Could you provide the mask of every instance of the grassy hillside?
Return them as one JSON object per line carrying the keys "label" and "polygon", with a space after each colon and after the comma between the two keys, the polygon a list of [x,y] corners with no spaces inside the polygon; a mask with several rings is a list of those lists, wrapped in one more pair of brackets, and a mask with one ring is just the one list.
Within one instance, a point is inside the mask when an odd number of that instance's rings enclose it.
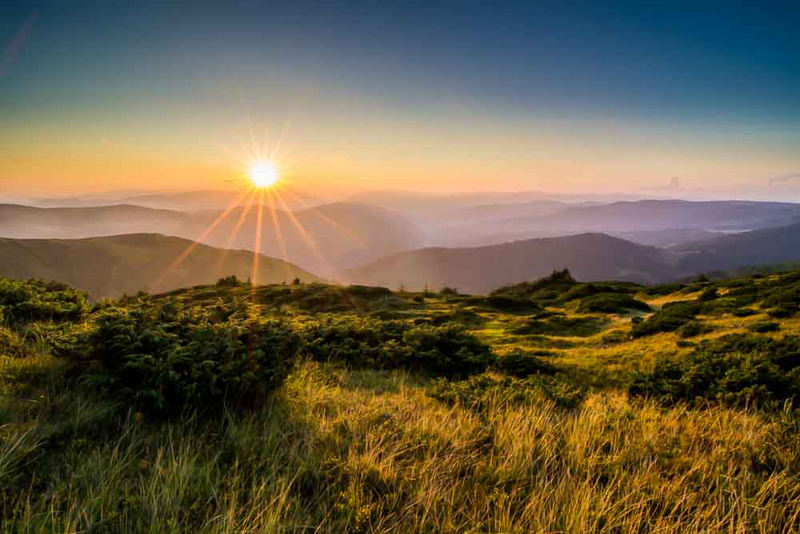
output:
{"label": "grassy hillside", "polygon": [[306,284],[286,286],[215,285],[91,306],[78,293],[57,285],[0,281],[4,321],[0,343],[0,520],[3,531],[404,532],[791,532],[800,529],[800,355],[800,272],[648,288],[629,283],[578,283],[565,271],[544,279],[505,287],[484,298],[445,293],[393,293],[383,289]]}
{"label": "grassy hillside", "polygon": [[[243,280],[251,277],[253,272],[253,253],[239,250],[225,250],[202,245],[195,246],[189,255],[172,270],[168,267],[194,243],[185,239],[154,234],[125,235],[69,240],[45,239],[0,239],[0,276],[19,278],[40,278],[59,281],[87,291],[92,298],[113,297],[145,291],[163,291],[180,287],[212,283],[223,276],[235,275]],[[257,282],[262,283],[290,282],[297,277],[304,281],[317,280],[314,276],[294,265],[277,259],[260,256],[257,263]]]}

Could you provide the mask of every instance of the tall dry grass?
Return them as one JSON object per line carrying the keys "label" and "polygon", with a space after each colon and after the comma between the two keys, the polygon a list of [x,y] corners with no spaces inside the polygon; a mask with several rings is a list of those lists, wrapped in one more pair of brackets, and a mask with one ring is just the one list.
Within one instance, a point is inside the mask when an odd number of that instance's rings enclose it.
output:
{"label": "tall dry grass", "polygon": [[790,411],[772,415],[717,407],[706,409],[662,408],[650,403],[632,403],[622,394],[592,394],[578,409],[567,411],[550,404],[510,405],[498,399],[482,411],[446,406],[426,395],[426,382],[402,372],[347,371],[307,362],[296,370],[279,394],[255,414],[231,414],[213,422],[189,418],[168,422],[144,421],[134,414],[117,421],[104,403],[78,394],[50,399],[25,417],[7,422],[1,430],[0,473],[3,489],[4,532],[169,532],[742,532],[795,532],[800,530],[800,419]]}

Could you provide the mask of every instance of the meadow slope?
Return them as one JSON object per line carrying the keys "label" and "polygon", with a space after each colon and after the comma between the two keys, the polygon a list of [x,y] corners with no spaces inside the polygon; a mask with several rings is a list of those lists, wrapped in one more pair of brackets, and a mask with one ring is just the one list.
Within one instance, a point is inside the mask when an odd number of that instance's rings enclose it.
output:
{"label": "meadow slope", "polygon": [[[442,293],[395,293],[378,288],[308,284],[254,287],[229,279],[215,285],[89,305],[79,294],[61,286],[0,280],[4,322],[0,344],[0,506],[3,531],[390,532],[792,532],[800,529],[800,414],[797,408],[800,318],[800,272],[650,287],[627,283],[580,284],[564,271],[545,279],[506,287],[486,297]],[[277,382],[261,396],[251,377],[227,372],[243,361],[252,375],[268,371]],[[269,351],[292,338],[285,352]],[[243,334],[252,344],[236,345]]]}

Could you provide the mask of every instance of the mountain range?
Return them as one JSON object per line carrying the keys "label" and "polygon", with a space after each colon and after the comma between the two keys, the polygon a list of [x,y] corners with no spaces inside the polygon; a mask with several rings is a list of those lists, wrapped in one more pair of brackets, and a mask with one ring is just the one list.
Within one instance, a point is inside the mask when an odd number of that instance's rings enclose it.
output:
{"label": "mountain range", "polygon": [[[0,236],[4,236],[0,273],[12,276],[41,276],[69,282],[98,296],[165,288],[153,281],[158,279],[157,267],[140,269],[142,258],[163,268],[194,240],[208,246],[197,250],[235,249],[230,256],[242,257],[241,264],[233,263],[229,274],[246,275],[252,251],[274,258],[282,258],[308,280],[318,276],[343,282],[415,289],[451,286],[467,292],[484,293],[500,286],[540,277],[555,269],[568,268],[583,281],[615,279],[648,283],[668,281],[712,271],[727,271],[767,264],[800,261],[800,205],[776,202],[652,200],[603,203],[562,201],[522,195],[516,203],[511,195],[482,196],[478,194],[429,197],[421,194],[401,196],[394,204],[394,209],[358,202],[337,202],[293,211],[266,203],[260,213],[256,207],[239,207],[225,212],[218,210],[182,211],[130,205],[46,208],[8,204],[0,205]],[[226,273],[202,266],[197,258],[183,285],[196,280],[207,283]],[[95,272],[94,280],[77,277],[83,271]],[[100,258],[95,264],[82,255]],[[221,252],[206,252],[212,260]],[[269,281],[285,281],[281,275]]]}
{"label": "mountain range", "polygon": [[568,268],[577,279],[585,281],[600,280],[622,280],[651,283],[669,279],[673,273],[669,253],[658,248],[645,246],[602,234],[585,234],[575,236],[528,240],[481,247],[459,248],[431,248],[395,254],[349,272],[348,279],[362,284],[386,286],[392,288],[404,287],[409,290],[436,289],[448,286],[467,293],[483,294],[504,285],[540,278],[557,269]]}
{"label": "mountain range", "polygon": [[160,233],[194,240],[214,246],[254,250],[295,263],[313,272],[328,276],[393,253],[423,246],[420,230],[405,217],[380,207],[353,203],[334,203],[293,212],[275,208],[265,203],[261,211],[255,206],[232,209],[226,214],[218,210],[207,210],[187,212],[130,205],[118,205],[97,207],[45,208],[6,204],[0,205],[0,236],[12,238],[53,238],[68,239],[136,233]]}

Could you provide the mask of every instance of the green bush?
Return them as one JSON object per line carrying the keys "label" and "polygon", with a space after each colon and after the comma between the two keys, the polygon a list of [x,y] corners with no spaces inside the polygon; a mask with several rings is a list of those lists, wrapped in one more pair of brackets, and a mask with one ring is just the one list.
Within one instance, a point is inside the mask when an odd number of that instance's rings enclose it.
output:
{"label": "green bush", "polygon": [[705,288],[698,297],[698,300],[703,301],[710,301],[715,299],[719,296],[716,288],[712,286]]}
{"label": "green bush", "polygon": [[800,393],[800,338],[788,337],[781,340],[773,340],[767,337],[742,334],[733,334],[701,344],[696,351],[682,359],[662,359],[657,362],[653,371],[649,373],[636,373],[629,389],[630,394],[654,397],[668,404],[683,401],[693,403],[710,400],[738,406],[751,405],[769,405],[786,400],[797,401]]}
{"label": "green bush", "polygon": [[236,275],[231,275],[229,276],[220,278],[216,283],[216,287],[235,287],[241,284]]}
{"label": "green bush", "polygon": [[403,358],[402,337],[409,325],[400,321],[383,321],[374,318],[327,314],[319,316],[316,320],[306,320],[302,326],[302,332],[306,342],[306,350],[313,359],[320,361],[338,361],[357,368],[393,368],[400,367]]}
{"label": "green bush", "polygon": [[280,321],[258,319],[212,322],[201,312],[194,310],[182,312],[169,305],[155,309],[110,309],[100,314],[89,327],[77,327],[54,343],[54,354],[78,362],[90,381],[106,387],[115,397],[142,410],[161,413],[192,409],[216,409],[225,404],[251,405],[279,386],[287,375],[301,347],[301,338],[286,324]]}
{"label": "green bush", "polygon": [[766,321],[759,321],[748,326],[748,331],[756,333],[763,333],[776,332],[780,330],[780,324],[776,322]]}
{"label": "green bush", "polygon": [[761,308],[774,308],[770,313],[773,317],[779,318],[792,317],[800,311],[800,283],[794,283],[787,286],[779,286],[768,295],[762,302]]}
{"label": "green bush", "polygon": [[329,315],[307,323],[303,328],[308,353],[318,361],[338,361],[357,368],[377,368],[386,369],[401,368],[447,376],[463,376],[484,371],[495,359],[489,348],[462,327],[454,323],[447,323],[440,325],[424,324],[412,325],[403,321],[382,321],[373,318]]}
{"label": "green bush", "polygon": [[548,276],[532,282],[524,282],[499,288],[491,293],[491,295],[515,295],[527,298],[533,300],[556,300],[571,289],[578,283],[572,276],[568,269],[564,269],[560,271],[555,270]]}
{"label": "green bush", "polygon": [[529,313],[542,310],[541,306],[536,303],[518,295],[490,295],[484,299],[485,305],[495,309],[515,313],[525,312]]}
{"label": "green bush", "polygon": [[472,376],[464,381],[452,381],[441,378],[431,386],[428,392],[429,396],[450,405],[457,405],[484,412],[494,404],[533,404],[550,401],[563,408],[572,409],[580,405],[585,397],[585,389],[569,384],[555,376],[539,374],[523,379],[510,376],[498,377],[486,374]]}
{"label": "green bush", "polygon": [[60,283],[35,280],[22,281],[0,278],[0,305],[3,309],[4,320],[10,324],[22,323],[36,321],[76,321],[83,317],[90,309],[85,294]]}
{"label": "green bush", "polygon": [[598,293],[583,299],[582,299],[577,311],[583,313],[606,313],[623,314],[632,311],[651,311],[650,306],[626,293]]}
{"label": "green bush", "polygon": [[613,330],[606,333],[601,337],[601,343],[605,345],[612,345],[622,343],[629,339],[629,333],[623,330]]}
{"label": "green bush", "polygon": [[673,332],[695,318],[702,308],[702,304],[695,301],[680,301],[666,304],[658,311],[645,320],[635,324],[632,329],[632,337],[637,338],[663,332]]}
{"label": "green bush", "polygon": [[679,291],[687,287],[683,284],[677,283],[673,283],[669,284],[663,284],[645,287],[643,290],[644,294],[651,296],[663,296],[671,294]]}
{"label": "green bush", "polygon": [[4,355],[14,357],[19,357],[24,355],[24,343],[15,332],[8,328],[0,326],[0,356]]}
{"label": "green bush", "polygon": [[554,374],[556,370],[554,366],[534,355],[523,351],[518,350],[498,358],[495,364],[495,368],[502,373],[520,378],[524,378],[536,374]]}
{"label": "green bush", "polygon": [[568,302],[579,299],[583,299],[600,294],[616,294],[633,295],[643,287],[631,282],[602,282],[580,283],[575,282],[567,291],[562,293],[558,300],[561,302]]}
{"label": "green bush", "polygon": [[711,332],[714,329],[709,325],[697,320],[691,320],[686,323],[677,330],[678,335],[682,338],[689,338]]}
{"label": "green bush", "polygon": [[494,363],[495,357],[489,348],[461,326],[453,323],[440,326],[421,325],[410,329],[403,334],[403,342],[407,347],[410,366],[422,370],[438,375],[453,377],[461,377],[485,371],[489,365]]}

